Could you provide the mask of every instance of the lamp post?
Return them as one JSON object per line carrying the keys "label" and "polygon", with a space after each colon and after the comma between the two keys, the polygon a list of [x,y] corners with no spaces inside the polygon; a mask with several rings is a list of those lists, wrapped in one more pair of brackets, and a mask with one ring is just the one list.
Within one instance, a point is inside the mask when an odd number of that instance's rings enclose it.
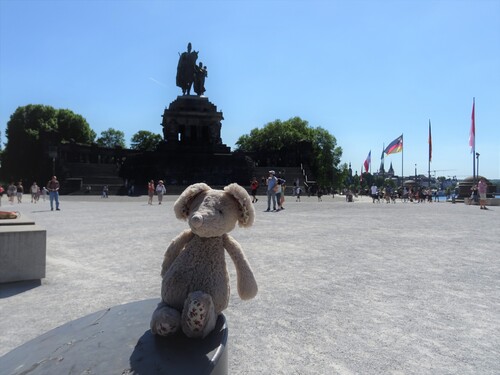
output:
{"label": "lamp post", "polygon": [[477,152],[474,154],[476,155],[477,163],[476,162],[477,166],[476,171],[477,172],[477,176],[479,179],[479,158],[480,154]]}
{"label": "lamp post", "polygon": [[417,185],[417,165],[415,162],[415,188]]}
{"label": "lamp post", "polygon": [[52,160],[52,176],[56,175],[55,174],[55,163],[57,155],[57,147],[50,147],[49,152],[49,156]]}

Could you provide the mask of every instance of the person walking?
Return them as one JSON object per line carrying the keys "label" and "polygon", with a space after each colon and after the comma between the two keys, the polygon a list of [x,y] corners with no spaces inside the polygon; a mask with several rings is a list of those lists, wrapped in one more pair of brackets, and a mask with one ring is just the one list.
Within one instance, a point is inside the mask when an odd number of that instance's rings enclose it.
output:
{"label": "person walking", "polygon": [[302,191],[300,186],[296,186],[295,188],[296,202],[300,202],[301,200],[301,193]]}
{"label": "person walking", "polygon": [[46,197],[48,194],[49,193],[46,187],[44,186],[45,187],[41,188],[41,195],[44,202],[45,202],[46,198]]}
{"label": "person walking", "polygon": [[284,178],[279,178],[278,181],[278,185],[279,183],[281,193],[279,198],[279,200],[277,196],[277,200],[278,206],[280,210],[284,210],[285,195],[286,187],[286,180],[282,179]]}
{"label": "person walking", "polygon": [[471,195],[469,201],[469,205],[477,202],[478,200],[478,187],[477,185],[473,185],[471,188]]}
{"label": "person walking", "polygon": [[277,211],[284,209],[282,205],[283,201],[284,203],[283,196],[283,188],[285,180],[284,180],[281,178],[277,178],[277,183],[275,187],[275,193],[277,205]]}
{"label": "person walking", "polygon": [[269,171],[269,176],[266,181],[267,187],[267,208],[266,212],[270,212],[271,202],[272,200],[273,207],[273,211],[276,211],[276,196],[277,182],[277,178],[275,177],[275,173],[274,169]]}
{"label": "person walking", "polygon": [[17,201],[19,204],[22,203],[22,199],[24,191],[24,188],[21,181],[19,181],[17,186],[16,189],[17,197]]}
{"label": "person walking", "polygon": [[378,203],[380,203],[379,192],[378,193],[378,188],[375,183],[371,186],[370,191],[371,189],[372,202],[373,200],[372,204],[373,202],[374,204],[376,199]]}
{"label": "person walking", "polygon": [[259,188],[259,183],[256,177],[253,177],[253,178],[250,183],[251,193],[252,199],[252,203],[256,203],[258,200],[258,198],[256,197],[258,186]]}
{"label": "person walking", "polygon": [[153,198],[155,191],[155,189],[154,180],[150,180],[150,181],[148,184],[148,205],[152,205]]}
{"label": "person walking", "polygon": [[8,185],[7,190],[8,201],[9,201],[11,205],[14,204],[14,199],[16,195],[17,189],[13,181]]}
{"label": "person walking", "polygon": [[55,200],[56,210],[59,211],[60,210],[59,205],[59,193],[58,193],[60,186],[59,181],[58,181],[56,176],[52,176],[51,180],[48,181],[47,185],[47,189],[49,192],[49,196],[51,211],[55,210],[54,209],[54,202]]}
{"label": "person walking", "polygon": [[480,210],[481,209],[487,209],[486,205],[487,193],[487,184],[484,178],[485,177],[481,177],[478,184],[477,188],[479,195]]}
{"label": "person walking", "polygon": [[33,182],[32,186],[30,187],[31,199],[31,203],[37,203],[39,196],[40,193],[39,188],[36,182]]}
{"label": "person walking", "polygon": [[161,205],[162,203],[163,196],[166,192],[166,188],[165,188],[163,180],[159,180],[158,183],[158,185],[156,187],[156,191],[158,199],[158,204]]}

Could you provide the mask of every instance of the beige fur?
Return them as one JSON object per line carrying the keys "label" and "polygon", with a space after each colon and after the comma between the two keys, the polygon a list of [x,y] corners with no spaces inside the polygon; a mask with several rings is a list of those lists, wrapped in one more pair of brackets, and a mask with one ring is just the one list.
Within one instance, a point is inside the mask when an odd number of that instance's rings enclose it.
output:
{"label": "beige fur", "polygon": [[225,261],[224,249],[228,252],[236,268],[238,293],[241,299],[247,300],[256,296],[258,289],[254,275],[239,243],[227,233],[234,229],[237,222],[241,227],[249,227],[254,223],[255,213],[250,197],[244,188],[235,183],[228,185],[222,190],[216,190],[203,183],[188,186],[174,204],[174,211],[177,218],[188,222],[190,229],[185,230],[172,240],[165,254],[161,270],[162,282],[162,302],[153,314],[151,328],[153,333],[166,336],[182,329],[188,337],[204,337],[213,330],[217,316],[227,307],[229,300],[229,277]]}

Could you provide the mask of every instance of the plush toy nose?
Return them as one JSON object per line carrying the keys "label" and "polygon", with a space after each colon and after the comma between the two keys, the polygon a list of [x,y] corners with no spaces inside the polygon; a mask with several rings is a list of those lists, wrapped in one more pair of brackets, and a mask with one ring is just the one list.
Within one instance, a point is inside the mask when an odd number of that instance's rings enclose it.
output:
{"label": "plush toy nose", "polygon": [[198,214],[194,214],[191,218],[190,221],[191,225],[195,228],[199,228],[201,227],[203,223],[203,219],[202,215]]}

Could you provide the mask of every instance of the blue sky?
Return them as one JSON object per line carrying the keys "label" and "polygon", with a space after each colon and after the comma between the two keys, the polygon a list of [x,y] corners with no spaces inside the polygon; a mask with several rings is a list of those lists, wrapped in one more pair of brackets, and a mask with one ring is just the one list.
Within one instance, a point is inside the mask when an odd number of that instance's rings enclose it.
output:
{"label": "blue sky", "polygon": [[[456,176],[460,178],[472,175],[472,157],[468,143],[473,96],[476,103],[476,151],[480,153],[480,175],[500,179],[500,0],[408,1],[375,0],[367,1],[131,1],[107,0],[53,1],[0,0],[0,129],[4,144],[6,123],[17,107],[29,104],[42,104],[69,109],[83,116],[98,135],[110,127],[124,131],[127,142],[140,129],[161,134],[162,111],[182,92],[174,84],[179,51],[183,53],[189,41],[199,53],[199,60],[209,67],[205,94],[224,114],[221,134],[223,142],[233,148],[238,137],[277,119],[286,120],[297,115],[313,126],[328,129],[343,149],[342,162],[351,162],[353,169],[359,171],[370,149],[372,153],[372,172],[379,168],[382,146],[404,133],[404,175],[413,175],[416,163],[419,174],[428,174],[428,122],[432,124],[433,154],[431,169],[438,176]],[[397,174],[402,172],[402,154],[386,156],[386,169],[391,161]]]}

